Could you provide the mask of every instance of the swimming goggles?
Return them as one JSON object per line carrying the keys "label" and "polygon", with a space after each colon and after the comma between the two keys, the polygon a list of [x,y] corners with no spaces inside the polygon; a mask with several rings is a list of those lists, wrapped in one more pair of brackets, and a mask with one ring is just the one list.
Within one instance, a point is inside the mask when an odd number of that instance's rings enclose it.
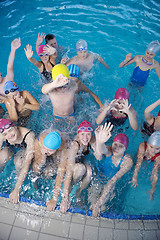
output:
{"label": "swimming goggles", "polygon": [[80,51],[87,50],[87,47],[85,47],[77,49],[77,51]]}
{"label": "swimming goggles", "polygon": [[77,131],[81,131],[88,130],[90,132],[94,130],[90,127],[81,127],[77,129],[79,130]]}
{"label": "swimming goggles", "polygon": [[0,128],[0,133],[3,133],[5,129],[9,129],[12,125],[15,125],[12,123],[8,123],[10,124],[6,124],[3,128]]}
{"label": "swimming goggles", "polygon": [[11,88],[10,90],[6,90],[5,93],[5,94],[9,94],[10,92],[14,92],[18,90],[20,88],[18,87],[16,88]]}
{"label": "swimming goggles", "polygon": [[45,56],[49,56],[49,54],[47,53],[42,54],[44,53],[40,53],[39,55],[40,57]]}

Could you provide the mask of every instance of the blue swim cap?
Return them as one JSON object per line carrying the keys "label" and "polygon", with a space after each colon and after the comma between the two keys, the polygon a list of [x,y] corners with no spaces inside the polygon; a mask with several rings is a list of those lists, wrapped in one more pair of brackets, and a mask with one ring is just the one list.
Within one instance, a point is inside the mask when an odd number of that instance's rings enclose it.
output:
{"label": "blue swim cap", "polygon": [[47,134],[45,138],[44,137],[43,145],[48,148],[52,150],[56,150],[59,149],[60,145],[61,147],[61,138],[60,134],[56,131],[52,132],[49,132],[51,133]]}
{"label": "blue swim cap", "polygon": [[7,81],[4,86],[4,90],[5,94],[9,94],[10,92],[14,92],[19,90],[19,88],[17,84],[15,82],[11,81]]}
{"label": "blue swim cap", "polygon": [[70,77],[77,77],[78,78],[80,73],[80,69],[79,66],[78,66],[74,64],[71,64],[68,66],[69,72]]}

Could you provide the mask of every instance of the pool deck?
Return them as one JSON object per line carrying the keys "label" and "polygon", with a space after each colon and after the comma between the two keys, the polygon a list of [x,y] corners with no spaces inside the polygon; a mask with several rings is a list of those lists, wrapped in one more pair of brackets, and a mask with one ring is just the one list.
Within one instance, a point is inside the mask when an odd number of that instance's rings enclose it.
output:
{"label": "pool deck", "polygon": [[0,240],[54,240],[63,240],[67,239],[78,240],[156,240],[160,239],[160,220],[129,220],[101,218],[96,219],[88,216],[79,214],[71,213],[61,214],[58,209],[54,212],[48,212],[45,207],[39,206],[32,204],[21,202],[18,204],[13,204],[9,202],[9,199],[0,197]]}

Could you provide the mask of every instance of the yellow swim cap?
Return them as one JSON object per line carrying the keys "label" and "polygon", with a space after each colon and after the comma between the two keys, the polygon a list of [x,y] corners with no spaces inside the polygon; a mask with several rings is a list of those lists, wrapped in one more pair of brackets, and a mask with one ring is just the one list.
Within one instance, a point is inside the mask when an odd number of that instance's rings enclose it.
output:
{"label": "yellow swim cap", "polygon": [[62,74],[69,79],[69,70],[67,66],[63,64],[58,64],[54,66],[52,70],[52,76],[53,82],[55,80],[58,75]]}

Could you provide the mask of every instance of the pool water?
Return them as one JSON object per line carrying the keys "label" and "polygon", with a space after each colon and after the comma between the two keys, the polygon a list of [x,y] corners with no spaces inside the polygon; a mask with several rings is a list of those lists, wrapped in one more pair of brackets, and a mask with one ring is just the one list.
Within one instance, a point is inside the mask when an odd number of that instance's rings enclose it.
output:
{"label": "pool water", "polygon": [[[124,87],[128,88],[128,85],[134,66],[132,65],[122,69],[118,68],[119,63],[124,59],[126,54],[131,52],[133,56],[137,54],[144,54],[146,47],[149,42],[160,39],[160,4],[158,0],[154,1],[153,0],[111,1],[96,0],[80,1],[53,1],[37,0],[28,2],[15,0],[0,1],[0,15],[1,27],[0,31],[1,35],[0,41],[1,51],[1,63],[0,72],[5,76],[11,41],[15,38],[21,37],[21,47],[17,50],[14,64],[15,82],[19,85],[20,89],[30,91],[36,99],[40,102],[41,106],[40,110],[33,113],[31,118],[28,123],[27,127],[35,131],[36,136],[43,130],[49,127],[58,128],[63,131],[67,131],[71,136],[75,135],[78,124],[85,119],[90,120],[95,129],[96,125],[95,120],[98,114],[98,107],[88,94],[82,94],[77,97],[76,110],[76,122],[74,126],[64,124],[63,122],[55,123],[52,117],[52,107],[49,98],[41,93],[41,89],[43,82],[39,75],[38,71],[27,59],[25,55],[24,50],[27,44],[31,44],[34,52],[33,56],[38,60],[36,53],[35,47],[37,36],[39,32],[52,33],[57,37],[58,44],[66,48],[66,54],[63,56],[73,57],[76,53],[75,48],[76,42],[80,39],[84,39],[87,41],[89,50],[100,54],[108,64],[110,66],[110,70],[104,68],[102,64],[96,63],[91,71],[83,76],[83,80],[88,87],[98,95],[104,104],[113,99],[115,91],[120,87]],[[153,201],[149,200],[149,196],[146,192],[150,190],[151,186],[150,181],[150,174],[153,167],[144,163],[141,168],[138,179],[139,186],[133,190],[127,182],[132,178],[134,168],[120,180],[115,190],[113,199],[107,203],[107,212],[112,212],[124,214],[160,214],[159,202],[160,194],[160,185],[159,180]],[[159,89],[160,83],[154,69],[149,76],[147,84],[140,93],[137,89],[129,88],[130,94],[130,101],[137,112],[138,121],[140,130],[144,119],[144,109],[159,98]],[[38,179],[38,191],[34,189],[35,175],[30,171],[22,187],[21,195],[28,198],[44,201],[51,198],[53,189],[54,180]],[[139,143],[147,139],[139,130],[135,131],[128,127],[128,122],[120,129],[114,129],[110,143],[117,131],[124,131],[129,137],[129,146],[127,152],[131,154],[136,164],[136,155]],[[7,165],[4,170],[0,175],[0,192],[9,193],[14,188],[16,180],[16,174],[12,160]],[[90,154],[89,159],[91,164],[95,161],[94,157]],[[89,207],[79,203],[78,207],[87,208]],[[160,62],[159,54],[155,59]],[[159,109],[152,112],[156,115]],[[87,189],[83,193],[87,196]],[[76,206],[75,199],[72,203]]]}

